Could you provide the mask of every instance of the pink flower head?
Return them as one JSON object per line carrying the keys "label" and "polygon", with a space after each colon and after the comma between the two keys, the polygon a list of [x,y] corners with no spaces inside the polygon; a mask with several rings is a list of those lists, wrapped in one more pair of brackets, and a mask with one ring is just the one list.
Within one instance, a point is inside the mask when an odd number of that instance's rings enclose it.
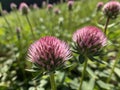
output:
{"label": "pink flower head", "polygon": [[33,7],[34,9],[38,9],[39,8],[37,4],[35,3],[34,2]]}
{"label": "pink flower head", "polygon": [[73,40],[75,43],[75,51],[76,49],[78,53],[87,55],[91,54],[90,55],[92,54],[93,56],[98,50],[99,52],[100,48],[106,45],[106,42],[107,40],[103,32],[98,28],[94,26],[85,26],[87,27],[83,27],[83,28],[76,31],[73,35]]}
{"label": "pink flower head", "polygon": [[35,3],[32,5],[31,3],[30,8],[32,10],[37,10],[39,8],[37,4]]}
{"label": "pink flower head", "polygon": [[47,2],[45,1],[42,2],[42,7],[45,8],[47,6]]}
{"label": "pink flower head", "polygon": [[24,2],[22,2],[19,7],[19,9],[22,13],[24,15],[28,14],[29,9],[28,5]]}
{"label": "pink flower head", "polygon": [[10,6],[12,10],[15,10],[17,7],[18,6],[14,3],[11,3]]}
{"label": "pink flower head", "polygon": [[9,13],[5,10],[2,10],[1,13],[3,16],[8,14]]}
{"label": "pink flower head", "polygon": [[117,16],[120,12],[120,3],[117,1],[111,1],[107,3],[106,3],[103,8],[103,11],[106,16],[112,19],[116,18]]}
{"label": "pink flower head", "polygon": [[55,8],[54,11],[55,14],[60,14],[60,10],[57,8]]}
{"label": "pink flower head", "polygon": [[53,5],[52,4],[48,4],[47,8],[49,12],[50,11],[53,9]]}
{"label": "pink flower head", "polygon": [[100,11],[102,8],[104,4],[103,2],[98,2],[97,5],[97,11]]}
{"label": "pink flower head", "polygon": [[57,68],[61,66],[65,61],[71,58],[71,52],[68,45],[64,42],[60,40],[55,37],[49,36],[45,36],[47,37],[44,37],[40,39],[34,43],[29,47],[28,54],[28,59],[34,63],[38,64],[39,66],[48,71],[53,71]]}
{"label": "pink flower head", "polygon": [[68,9],[71,10],[72,10],[73,5],[74,3],[74,1],[68,1]]}

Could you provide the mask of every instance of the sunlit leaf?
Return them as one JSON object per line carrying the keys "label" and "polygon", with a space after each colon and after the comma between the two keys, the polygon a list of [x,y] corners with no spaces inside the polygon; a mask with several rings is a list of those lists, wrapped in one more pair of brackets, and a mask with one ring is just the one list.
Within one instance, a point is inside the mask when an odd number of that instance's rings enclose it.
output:
{"label": "sunlit leaf", "polygon": [[102,81],[103,80],[98,80],[97,83],[102,89],[105,89],[110,90],[112,87],[112,85],[108,84],[107,83]]}
{"label": "sunlit leaf", "polygon": [[120,69],[119,68],[115,68],[114,72],[120,77]]}

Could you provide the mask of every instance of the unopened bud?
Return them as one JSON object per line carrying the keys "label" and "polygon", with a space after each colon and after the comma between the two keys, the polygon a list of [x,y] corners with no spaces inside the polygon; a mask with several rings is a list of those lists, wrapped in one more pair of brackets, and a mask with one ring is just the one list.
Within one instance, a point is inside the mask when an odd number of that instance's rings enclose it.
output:
{"label": "unopened bud", "polygon": [[104,4],[103,2],[98,2],[97,7],[97,11],[100,11],[102,8]]}
{"label": "unopened bud", "polygon": [[55,7],[54,12],[56,15],[60,14],[60,11],[57,7],[56,9]]}
{"label": "unopened bud", "polygon": [[108,18],[113,19],[117,18],[118,14],[120,14],[120,3],[117,1],[111,0],[113,1],[110,1],[104,5],[103,10],[103,14],[104,12],[105,16],[110,17]]}
{"label": "unopened bud", "polygon": [[16,10],[17,6],[15,3],[11,3],[10,6],[10,7],[12,10]]}
{"label": "unopened bud", "polygon": [[46,1],[43,1],[42,3],[42,7],[45,8],[47,5]]}
{"label": "unopened bud", "polygon": [[52,4],[48,4],[47,9],[49,10],[47,11],[52,11],[53,7],[53,5]]}
{"label": "unopened bud", "polygon": [[73,6],[74,1],[68,1],[68,10],[71,11]]}
{"label": "unopened bud", "polygon": [[23,15],[27,15],[29,11],[29,8],[27,4],[23,2],[22,2],[19,7],[19,9],[22,13]]}
{"label": "unopened bud", "polygon": [[1,13],[3,16],[9,13],[5,10],[2,10]]}
{"label": "unopened bud", "polygon": [[16,33],[18,40],[22,37],[20,35],[20,31],[21,31],[19,27],[17,28],[16,29]]}

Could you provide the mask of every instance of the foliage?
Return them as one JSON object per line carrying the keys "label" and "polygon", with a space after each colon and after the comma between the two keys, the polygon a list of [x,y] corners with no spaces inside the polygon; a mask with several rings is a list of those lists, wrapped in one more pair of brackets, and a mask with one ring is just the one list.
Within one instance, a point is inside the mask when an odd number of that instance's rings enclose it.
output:
{"label": "foliage", "polygon": [[[22,15],[20,11],[13,11],[3,17],[2,15],[0,18],[0,72],[0,90],[50,90],[50,82],[48,76],[48,75],[43,74],[43,76],[42,77],[40,72],[35,72],[31,73],[24,69],[28,69],[32,66],[31,63],[26,60],[26,56],[29,45],[34,42],[30,29],[30,27],[25,17],[25,16]],[[106,18],[102,13],[103,12],[96,12],[96,6],[98,2],[98,0],[90,0],[84,1],[86,0],[79,0],[81,1],[76,1],[73,6],[73,10],[71,11],[68,10],[67,3],[61,3],[58,5],[54,5],[54,8],[59,8],[60,10],[60,14],[56,14],[53,12],[48,12],[46,8],[43,8],[32,10],[29,12],[28,16],[36,37],[36,40],[40,38],[41,37],[49,35],[55,36],[69,43],[69,44],[72,48],[72,38],[73,32],[82,27],[88,25],[94,25],[100,28],[103,30],[105,24]],[[99,57],[95,57],[100,61],[105,62],[104,64],[99,63],[95,61],[93,62],[89,60],[88,65],[83,84],[83,90],[120,90],[120,52],[120,27],[119,23],[120,18],[118,15],[118,18],[110,21],[107,32],[108,32],[108,43],[103,52]],[[60,90],[75,90],[79,87],[80,79],[83,68],[83,64],[80,64],[79,60],[77,59],[81,58],[74,53],[73,52],[74,55],[72,59],[66,62],[66,68],[65,66],[63,70],[56,71],[55,76],[56,74],[55,81],[56,79],[57,89]],[[115,68],[114,72],[112,75],[110,82],[108,84],[107,81],[108,77],[110,76],[111,70],[116,60],[119,60],[116,65]],[[20,27],[20,38],[17,38],[16,28]],[[4,18],[4,17],[8,20],[7,24]],[[109,0],[104,0],[104,3],[108,1]]]}

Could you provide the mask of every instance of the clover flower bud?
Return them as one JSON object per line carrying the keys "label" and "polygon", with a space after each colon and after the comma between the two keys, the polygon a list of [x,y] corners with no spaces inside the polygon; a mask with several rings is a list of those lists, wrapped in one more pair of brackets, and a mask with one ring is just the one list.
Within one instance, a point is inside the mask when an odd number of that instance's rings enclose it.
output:
{"label": "clover flower bud", "polygon": [[38,9],[39,8],[37,4],[35,3],[34,2],[33,7],[34,9]]}
{"label": "clover flower bud", "polygon": [[16,33],[18,40],[21,38],[20,33],[21,31],[19,27],[17,28],[16,29]]}
{"label": "clover flower bud", "polygon": [[60,11],[57,7],[56,9],[55,7],[54,12],[56,15],[60,14]]}
{"label": "clover flower bud", "polygon": [[12,10],[16,10],[17,9],[17,5],[15,3],[11,3],[10,6],[10,7]]}
{"label": "clover flower bud", "polygon": [[71,11],[73,6],[74,1],[68,1],[68,10]]}
{"label": "clover flower bud", "polygon": [[42,2],[42,7],[45,8],[47,6],[47,2],[45,1]]}
{"label": "clover flower bud", "polygon": [[53,7],[53,5],[52,4],[48,4],[47,9],[48,11],[52,11]]}
{"label": "clover flower bud", "polygon": [[3,16],[8,14],[9,13],[5,10],[2,10],[1,12],[1,16],[2,14]]}
{"label": "clover flower bud", "polygon": [[120,3],[117,1],[109,1],[109,2],[105,4],[103,8],[103,12],[105,15],[106,16],[110,18],[110,19],[114,19],[117,18],[117,17],[120,12]]}
{"label": "clover flower bud", "polygon": [[27,4],[23,2],[22,2],[19,7],[19,9],[22,13],[23,15],[27,15],[29,11],[29,8]]}
{"label": "clover flower bud", "polygon": [[102,8],[104,4],[103,2],[98,2],[97,5],[97,11],[100,11]]}

